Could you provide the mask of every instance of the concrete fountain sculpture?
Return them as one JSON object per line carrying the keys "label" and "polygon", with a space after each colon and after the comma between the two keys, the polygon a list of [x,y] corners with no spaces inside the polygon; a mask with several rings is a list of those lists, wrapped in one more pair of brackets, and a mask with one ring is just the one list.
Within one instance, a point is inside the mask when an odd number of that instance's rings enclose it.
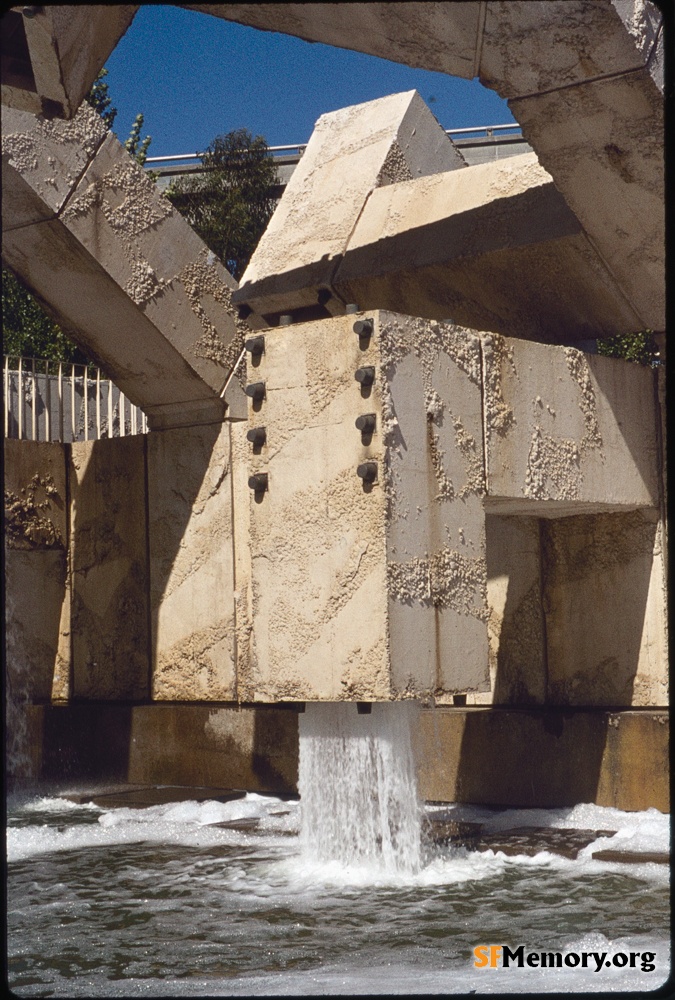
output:
{"label": "concrete fountain sculpture", "polygon": [[[425,716],[417,724],[422,795],[444,800],[477,795],[485,801],[576,801],[580,794],[615,804],[662,804],[666,651],[663,546],[663,402],[661,373],[581,352],[572,343],[663,323],[657,129],[644,129],[640,170],[615,133],[646,114],[657,123],[659,34],[648,4],[627,28],[612,3],[591,6],[617,45],[586,39],[595,70],[566,48],[546,70],[533,56],[529,75],[503,56],[504,33],[520,18],[524,45],[544,48],[570,15],[570,4],[549,4],[544,33],[527,4],[495,5],[452,5],[448,13],[480,36],[470,67],[509,97],[539,155],[469,168],[416,93],[401,94],[323,116],[239,288],[89,111],[61,100],[64,122],[18,105],[3,120],[3,257],[150,417],[148,439],[7,448],[9,479],[20,489],[26,461],[52,473],[56,491],[46,501],[60,541],[46,553],[27,541],[7,554],[8,591],[43,578],[48,560],[59,583],[45,591],[44,634],[30,664],[33,737],[45,776],[89,756],[89,733],[100,728],[116,734],[97,765],[129,780],[193,781],[287,789],[295,785],[295,717],[279,704],[412,699],[448,706],[439,746],[431,752]],[[624,212],[641,206],[646,262],[636,280],[633,237],[617,237],[622,221],[608,222],[593,196],[558,149],[571,117],[600,101],[602,113],[583,162],[595,162]],[[541,751],[527,767],[550,768],[546,789],[513,759],[497,785],[479,782],[471,748],[487,741],[506,762],[521,740],[534,740]],[[339,30],[339,14],[303,4],[297,12],[310,38]],[[37,58],[36,20],[57,37],[63,27],[52,7],[24,25],[29,58]],[[220,5],[209,12],[244,19],[276,16],[245,5]],[[587,763],[581,776],[559,750],[564,741],[585,746]],[[359,5],[359,16],[383,17],[389,5]],[[15,629],[36,617],[15,600]],[[558,86],[562,119],[546,111]],[[631,751],[637,738],[651,747],[636,762]],[[17,105],[15,80],[4,97]]]}

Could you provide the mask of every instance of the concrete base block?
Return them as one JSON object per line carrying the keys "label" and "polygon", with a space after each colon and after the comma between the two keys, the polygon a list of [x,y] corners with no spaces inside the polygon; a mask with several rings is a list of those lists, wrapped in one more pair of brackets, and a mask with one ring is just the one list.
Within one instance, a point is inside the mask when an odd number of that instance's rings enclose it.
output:
{"label": "concrete base block", "polygon": [[428,800],[465,802],[514,807],[557,807],[586,802],[632,811],[653,807],[669,813],[669,731],[667,711],[654,710],[617,712],[584,710],[537,709],[446,709],[423,712],[416,743],[421,796]]}
{"label": "concrete base block", "polygon": [[[654,808],[669,812],[669,726],[667,713],[659,710],[615,712],[597,710],[436,708],[421,711],[414,735],[420,795],[428,801],[474,803],[492,806],[556,808],[587,802],[632,811]],[[244,789],[282,794],[297,791],[298,715],[289,709],[192,705],[151,705],[135,706],[92,704],[63,707],[33,706],[28,710],[27,725],[32,737],[33,758],[41,780],[65,784],[106,781]]]}
{"label": "concrete base block", "polygon": [[41,777],[48,781],[72,782],[113,780],[140,784],[195,785],[283,793],[295,791],[297,776],[297,714],[291,710],[194,705],[147,705],[139,706],[100,704],[62,707],[37,706],[30,709],[33,731],[40,735],[42,768]]}

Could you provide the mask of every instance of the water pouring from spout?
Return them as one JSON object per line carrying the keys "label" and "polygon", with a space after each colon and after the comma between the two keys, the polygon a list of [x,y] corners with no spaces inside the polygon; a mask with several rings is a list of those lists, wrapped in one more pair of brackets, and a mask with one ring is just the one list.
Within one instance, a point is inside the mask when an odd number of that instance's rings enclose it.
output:
{"label": "water pouring from spout", "polygon": [[422,866],[420,807],[411,738],[411,720],[417,709],[413,703],[373,703],[371,714],[358,714],[356,705],[348,703],[308,704],[300,719],[300,749],[299,788],[301,800],[301,847],[304,856],[313,861],[334,862],[351,866],[374,866],[391,873],[415,874]]}

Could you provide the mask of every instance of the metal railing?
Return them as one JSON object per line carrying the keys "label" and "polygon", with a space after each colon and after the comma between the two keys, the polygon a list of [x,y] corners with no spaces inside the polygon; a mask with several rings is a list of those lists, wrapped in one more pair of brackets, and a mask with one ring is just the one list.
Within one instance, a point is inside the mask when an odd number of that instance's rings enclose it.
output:
{"label": "metal railing", "polygon": [[[495,132],[511,131],[520,133],[522,127],[517,123],[510,123],[466,128],[450,129],[445,130],[449,136],[470,135],[478,136],[479,133],[484,133],[486,137],[492,137]],[[164,156],[146,157],[145,164],[164,163],[198,160],[205,154],[202,153],[190,153],[186,154],[176,154]],[[267,147],[268,151],[276,155],[294,153],[301,157],[308,143],[300,144],[273,146]]]}
{"label": "metal railing", "polygon": [[96,367],[5,355],[3,371],[4,415],[4,437],[20,440],[72,442],[147,433],[147,417]]}

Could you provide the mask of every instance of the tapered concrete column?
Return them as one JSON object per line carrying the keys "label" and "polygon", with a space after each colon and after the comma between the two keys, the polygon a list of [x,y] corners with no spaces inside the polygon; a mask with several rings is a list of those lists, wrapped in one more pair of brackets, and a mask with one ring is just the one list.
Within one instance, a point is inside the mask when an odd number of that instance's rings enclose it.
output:
{"label": "tapered concrete column", "polygon": [[221,394],[242,348],[246,324],[235,318],[229,301],[237,284],[176,211],[88,105],[84,104],[72,122],[49,121],[18,110],[3,113],[3,258],[90,356],[97,360],[124,393],[147,413],[151,427],[191,425],[222,419],[225,407]]}

